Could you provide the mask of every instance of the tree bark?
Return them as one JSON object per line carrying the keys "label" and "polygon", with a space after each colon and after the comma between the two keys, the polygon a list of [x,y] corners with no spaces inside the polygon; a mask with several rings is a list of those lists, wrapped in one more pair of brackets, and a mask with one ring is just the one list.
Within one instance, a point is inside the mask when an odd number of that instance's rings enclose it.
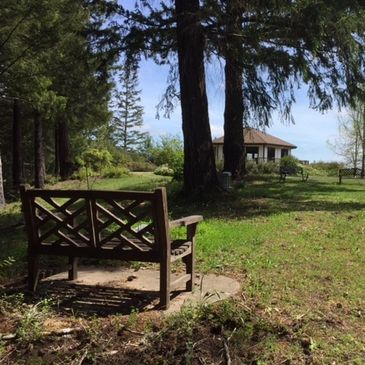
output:
{"label": "tree bark", "polygon": [[361,170],[361,177],[364,178],[365,174],[365,104],[362,109],[363,109],[361,113],[362,123],[362,133],[360,133],[362,145],[362,149]]}
{"label": "tree bark", "polygon": [[214,156],[208,112],[208,105],[205,82],[204,57],[204,39],[198,15],[199,7],[199,0],[175,0],[175,4],[177,19],[177,40],[180,86],[180,92],[182,115],[182,125],[184,140],[184,190],[186,194],[196,195],[208,190],[214,189],[218,184]]}
{"label": "tree bark", "polygon": [[71,176],[73,167],[70,156],[70,149],[69,132],[68,125],[66,121],[61,121],[58,125],[58,137],[59,159],[59,166],[60,176],[62,180],[67,180]]}
{"label": "tree bark", "polygon": [[15,189],[19,189],[19,187],[24,181],[22,161],[22,147],[21,142],[22,138],[21,125],[19,105],[19,100],[14,97],[13,106],[13,111],[12,146],[12,168],[13,186]]}
{"label": "tree bark", "polygon": [[44,188],[45,176],[45,161],[43,139],[43,129],[41,115],[36,109],[34,112],[34,184],[36,188]]}
{"label": "tree bark", "polygon": [[227,40],[225,46],[225,95],[224,128],[224,143],[223,147],[224,159],[224,171],[230,171],[234,179],[240,178],[244,174],[245,166],[243,126],[243,115],[244,111],[243,100],[243,92],[242,87],[243,81],[242,77],[243,71],[243,66],[238,56],[242,54],[242,43],[239,37],[230,36],[230,34],[235,34],[242,31],[242,25],[239,13],[235,11],[232,0],[227,0],[227,19],[231,22],[227,24]]}
{"label": "tree bark", "polygon": [[0,209],[5,207],[5,197],[3,183],[2,163],[1,158],[1,154],[0,156]]}
{"label": "tree bark", "polygon": [[56,177],[58,177],[60,173],[60,166],[59,159],[60,161],[59,146],[59,126],[57,122],[55,123],[54,132],[54,173]]}

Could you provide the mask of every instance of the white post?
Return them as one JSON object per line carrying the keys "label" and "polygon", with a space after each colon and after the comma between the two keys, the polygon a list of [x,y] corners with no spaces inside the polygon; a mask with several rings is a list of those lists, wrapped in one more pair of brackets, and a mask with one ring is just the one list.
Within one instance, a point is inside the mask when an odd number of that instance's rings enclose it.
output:
{"label": "white post", "polygon": [[3,184],[2,164],[1,159],[1,154],[0,157],[0,208],[4,208],[5,206],[5,198]]}

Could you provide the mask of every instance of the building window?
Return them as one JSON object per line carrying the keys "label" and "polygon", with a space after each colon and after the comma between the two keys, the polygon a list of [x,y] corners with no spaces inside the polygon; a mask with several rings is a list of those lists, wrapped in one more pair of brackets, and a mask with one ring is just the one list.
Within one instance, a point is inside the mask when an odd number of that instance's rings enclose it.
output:
{"label": "building window", "polygon": [[268,151],[268,161],[275,161],[275,148],[270,148],[269,146]]}
{"label": "building window", "polygon": [[245,151],[246,153],[246,159],[249,160],[256,160],[257,163],[258,159],[259,149],[258,147],[246,147]]}
{"label": "building window", "polygon": [[281,157],[283,157],[288,156],[289,152],[288,149],[281,149]]}

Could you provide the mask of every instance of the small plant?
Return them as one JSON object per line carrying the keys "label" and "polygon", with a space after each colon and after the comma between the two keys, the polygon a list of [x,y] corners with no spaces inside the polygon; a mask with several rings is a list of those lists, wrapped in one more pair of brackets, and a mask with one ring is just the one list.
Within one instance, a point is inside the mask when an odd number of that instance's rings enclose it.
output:
{"label": "small plant", "polygon": [[97,317],[94,314],[88,322],[88,326],[85,328],[88,335],[89,335],[91,342],[97,342],[98,337],[101,329],[102,323],[101,319]]}
{"label": "small plant", "polygon": [[15,263],[15,259],[13,257],[9,256],[8,258],[1,260],[0,261],[0,276],[3,276],[5,270],[10,267]]}
{"label": "small plant", "polygon": [[7,295],[3,295],[0,299],[0,313],[5,314],[21,309],[23,305],[24,301],[24,294],[20,293],[16,293],[18,294]]}
{"label": "small plant", "polygon": [[52,301],[45,299],[34,305],[24,307],[22,314],[22,317],[20,321],[19,326],[16,332],[20,342],[29,343],[38,340],[41,336],[43,323],[50,311]]}
{"label": "small plant", "polygon": [[126,324],[128,328],[132,328],[132,329],[136,327],[138,320],[138,316],[139,312],[138,308],[132,308],[131,312],[128,317],[127,324]]}

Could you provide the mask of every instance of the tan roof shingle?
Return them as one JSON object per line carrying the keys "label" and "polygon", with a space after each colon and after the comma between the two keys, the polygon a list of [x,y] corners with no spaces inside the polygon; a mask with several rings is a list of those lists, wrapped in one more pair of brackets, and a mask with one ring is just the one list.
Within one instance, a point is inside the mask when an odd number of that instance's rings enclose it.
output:
{"label": "tan roof shingle", "polygon": [[[244,128],[244,145],[268,145],[285,147],[295,149],[297,146],[283,140],[261,131],[251,128]],[[213,140],[213,144],[224,144],[224,136],[222,136]]]}

